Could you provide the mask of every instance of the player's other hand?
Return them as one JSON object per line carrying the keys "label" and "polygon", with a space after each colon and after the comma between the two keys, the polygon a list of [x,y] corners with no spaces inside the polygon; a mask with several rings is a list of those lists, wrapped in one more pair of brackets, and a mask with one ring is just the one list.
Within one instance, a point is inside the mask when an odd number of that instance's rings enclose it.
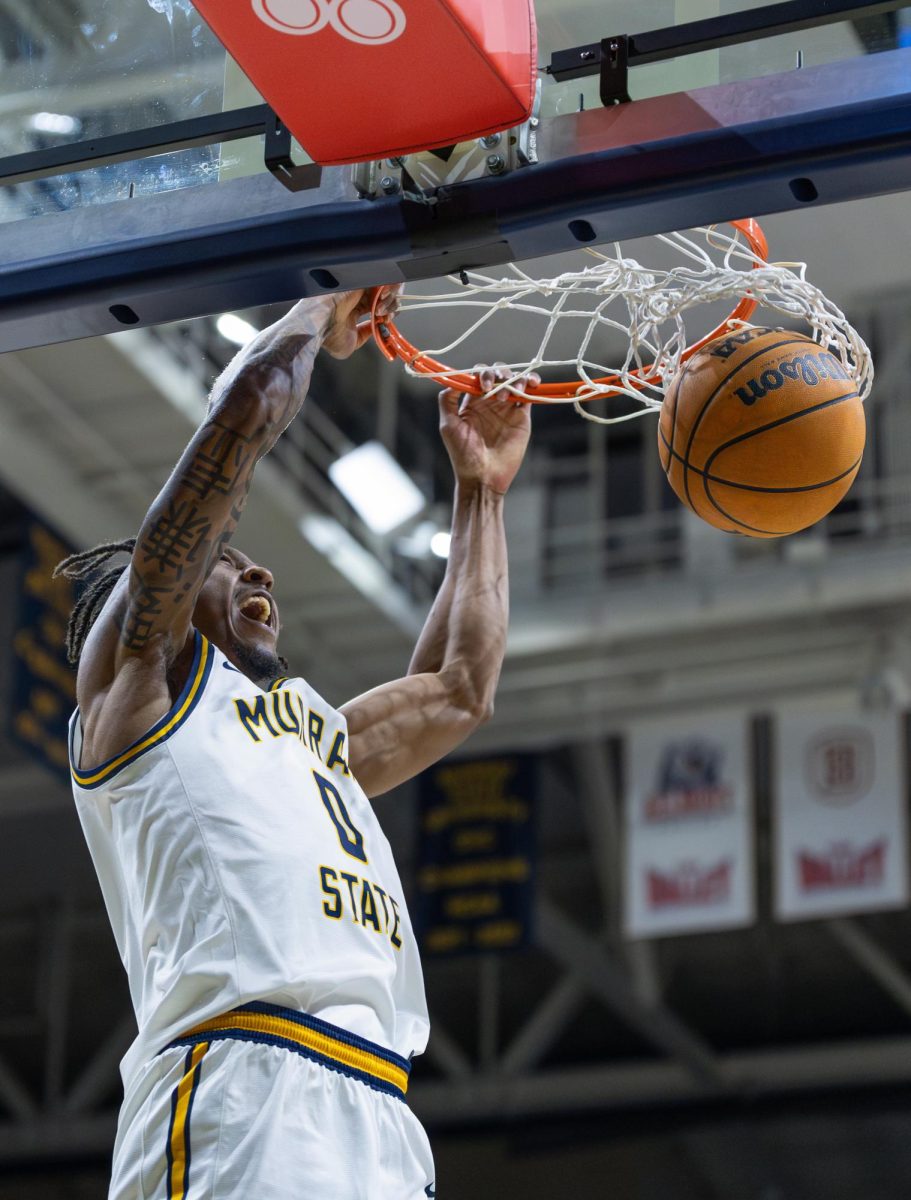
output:
{"label": "player's other hand", "polygon": [[[462,486],[480,484],[502,494],[507,491],[523,460],[530,436],[530,404],[522,402],[511,390],[496,390],[496,385],[512,378],[513,372],[502,363],[492,367],[482,366],[473,368],[488,393],[480,397],[462,394],[457,389],[447,389],[440,393],[441,433],[458,481]],[[510,386],[520,393],[528,386],[537,386],[541,381],[537,374],[530,373]]]}
{"label": "player's other hand", "polygon": [[371,315],[375,297],[379,293],[381,297],[377,312],[382,316],[388,316],[396,310],[402,285],[385,285],[379,288],[371,288],[339,293],[329,298],[331,314],[323,336],[322,348],[335,358],[343,359],[348,357],[371,338]]}

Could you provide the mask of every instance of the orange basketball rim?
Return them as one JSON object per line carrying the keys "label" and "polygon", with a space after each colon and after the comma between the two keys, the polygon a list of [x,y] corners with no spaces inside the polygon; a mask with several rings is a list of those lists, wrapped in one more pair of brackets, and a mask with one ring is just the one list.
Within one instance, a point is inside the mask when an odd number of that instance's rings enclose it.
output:
{"label": "orange basketball rim", "polygon": [[[473,395],[484,395],[486,391],[482,386],[478,374],[469,370],[455,370],[415,347],[389,318],[380,318],[377,311],[381,292],[377,292],[373,312],[373,334],[382,353],[389,360],[400,359],[415,373],[434,379],[443,385]],[[594,401],[610,394],[609,390],[592,395],[579,395],[580,389],[587,386],[577,379],[528,386],[523,397],[531,402],[545,403],[556,400]],[[757,307],[758,300],[749,295],[741,298],[728,317],[699,340],[688,346],[681,356],[681,364],[709,342],[729,331],[732,325],[747,321]],[[767,240],[758,222],[751,218],[729,222],[743,237],[756,259],[754,269],[765,264],[768,256]],[[653,363],[628,373],[628,381],[635,386],[653,385],[661,381]],[[621,383],[618,375],[607,375],[591,381],[605,389],[617,386]]]}

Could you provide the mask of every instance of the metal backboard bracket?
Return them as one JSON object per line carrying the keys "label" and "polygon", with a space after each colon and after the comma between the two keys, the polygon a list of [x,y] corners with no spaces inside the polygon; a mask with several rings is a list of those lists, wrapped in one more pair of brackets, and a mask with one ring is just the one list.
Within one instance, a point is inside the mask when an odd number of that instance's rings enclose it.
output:
{"label": "metal backboard bracket", "polygon": [[315,163],[296,164],[292,158],[291,134],[280,118],[270,109],[265,127],[265,139],[264,160],[267,168],[291,193],[318,187],[323,169]]}
{"label": "metal backboard bracket", "polygon": [[620,103],[630,102],[631,99],[628,88],[629,58],[629,42],[626,36],[616,36],[603,39],[601,50],[600,97],[603,104],[607,107]]}

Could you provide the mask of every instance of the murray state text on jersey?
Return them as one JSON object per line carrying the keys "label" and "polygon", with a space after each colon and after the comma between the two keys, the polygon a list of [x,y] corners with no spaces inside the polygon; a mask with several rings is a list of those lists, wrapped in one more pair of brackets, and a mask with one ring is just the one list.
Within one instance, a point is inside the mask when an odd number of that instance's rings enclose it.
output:
{"label": "murray state text on jersey", "polygon": [[408,1058],[426,1045],[428,1024],[418,952],[392,852],[371,805],[349,767],[348,731],[344,713],[333,708],[302,677],[279,679],[267,690],[244,678],[218,649],[197,633],[195,657],[186,686],[169,710],[143,737],[105,764],[82,763],[80,714],[71,721],[71,764],[77,806],[129,978],[140,1034],[124,1063],[125,1078],[188,1028],[250,1002],[261,1001],[310,1014]]}

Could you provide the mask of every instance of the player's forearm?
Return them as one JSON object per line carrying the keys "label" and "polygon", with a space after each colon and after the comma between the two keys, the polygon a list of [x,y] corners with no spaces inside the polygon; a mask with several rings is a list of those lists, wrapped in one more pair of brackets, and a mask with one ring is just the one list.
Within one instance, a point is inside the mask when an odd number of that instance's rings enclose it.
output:
{"label": "player's forearm", "polygon": [[301,409],[307,394],[315,359],[333,315],[333,306],[327,299],[302,300],[282,318],[261,332],[236,355],[215,383],[210,396],[207,419],[220,415],[225,421],[246,423],[252,418],[263,432],[257,458],[268,452]]}
{"label": "player's forearm", "polygon": [[431,672],[449,675],[462,693],[465,704],[483,716],[491,709],[505,651],[508,616],[508,567],[503,515],[503,496],[480,484],[467,488],[456,486],[450,553],[445,579],[420,636],[409,669],[410,674]]}
{"label": "player's forearm", "polygon": [[449,620],[456,583],[456,570],[453,551],[455,547],[451,544],[445,575],[413,651],[407,674],[412,675],[437,672],[443,663],[449,638]]}
{"label": "player's forearm", "polygon": [[195,600],[208,575],[233,536],[243,512],[257,463],[272,447],[304,402],[314,361],[333,310],[325,301],[305,301],[254,339],[233,360],[214,386],[207,415],[162,491],[151,506],[140,531],[131,566],[130,584],[123,613],[119,617],[122,650],[131,654],[145,653],[150,644],[162,637],[168,638],[169,653],[180,651]]}

